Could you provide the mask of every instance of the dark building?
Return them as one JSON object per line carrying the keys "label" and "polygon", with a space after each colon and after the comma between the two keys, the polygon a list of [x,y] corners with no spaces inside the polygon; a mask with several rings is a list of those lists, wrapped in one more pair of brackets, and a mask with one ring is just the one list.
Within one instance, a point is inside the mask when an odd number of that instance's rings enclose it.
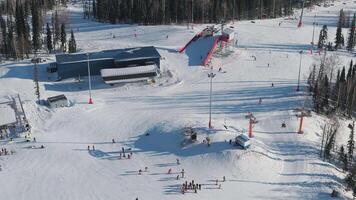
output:
{"label": "dark building", "polygon": [[86,53],[66,54],[60,54],[56,55],[56,61],[55,66],[51,65],[49,71],[54,72],[55,70],[58,74],[58,77],[63,79],[76,77],[81,76],[88,76],[88,60],[89,58],[90,70],[91,75],[100,75],[100,70],[104,69],[117,68],[123,68],[139,66],[152,65],[157,65],[158,69],[160,68],[160,59],[161,57],[156,48],[152,46],[142,47],[122,49],[108,50],[97,52]]}

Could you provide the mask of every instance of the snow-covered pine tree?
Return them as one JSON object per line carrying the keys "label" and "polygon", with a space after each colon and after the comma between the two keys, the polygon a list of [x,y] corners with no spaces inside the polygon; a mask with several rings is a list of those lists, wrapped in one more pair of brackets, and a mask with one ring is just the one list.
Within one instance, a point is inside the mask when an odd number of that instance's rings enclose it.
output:
{"label": "snow-covered pine tree", "polygon": [[50,53],[51,53],[53,49],[52,40],[52,33],[50,28],[49,23],[47,23],[46,28],[46,30],[47,34],[46,32],[47,37],[46,35],[47,44],[47,48],[49,52]]}
{"label": "snow-covered pine tree", "polygon": [[321,49],[324,47],[325,47],[328,37],[327,31],[328,31],[327,25],[323,25],[323,27],[321,31],[320,31],[318,44],[318,48]]}
{"label": "snow-covered pine tree", "polygon": [[69,53],[75,53],[77,51],[77,47],[74,35],[73,30],[71,30],[71,35],[68,46],[69,48]]}
{"label": "snow-covered pine tree", "polygon": [[62,23],[61,28],[61,39],[60,37],[61,43],[61,50],[62,52],[66,52],[66,46],[67,40],[66,36],[67,38],[66,34],[65,25],[66,24]]}
{"label": "snow-covered pine tree", "polygon": [[337,30],[336,33],[335,44],[335,48],[336,50],[342,47],[343,45],[344,47],[344,37],[342,33],[342,27],[343,27],[345,22],[344,21],[345,16],[343,14],[343,9],[342,11],[341,9],[340,14]]}
{"label": "snow-covered pine tree", "polygon": [[354,127],[355,123],[353,122],[352,126],[351,124],[349,125],[350,131],[349,139],[347,143],[347,147],[348,153],[347,151],[348,157],[349,162],[350,160],[350,164],[353,164],[353,154],[355,146],[354,137]]}

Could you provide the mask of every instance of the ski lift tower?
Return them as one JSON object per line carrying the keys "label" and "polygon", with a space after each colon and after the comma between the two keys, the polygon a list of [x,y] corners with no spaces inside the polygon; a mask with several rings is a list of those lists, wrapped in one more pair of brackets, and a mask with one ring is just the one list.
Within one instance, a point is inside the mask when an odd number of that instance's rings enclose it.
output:
{"label": "ski lift tower", "polygon": [[209,97],[210,95],[209,102],[209,123],[208,125],[210,130],[212,127],[211,119],[212,111],[212,90],[213,78],[217,75],[213,73],[213,68],[211,65],[211,71],[208,75],[208,76],[210,79],[210,93]]}
{"label": "ski lift tower", "polygon": [[258,123],[258,122],[255,117],[252,113],[248,113],[245,117],[247,119],[249,119],[249,127],[248,132],[249,136],[248,134],[249,138],[255,137],[253,135],[253,125],[257,123]]}
{"label": "ski lift tower", "polygon": [[310,110],[306,110],[303,106],[302,108],[298,108],[293,111],[296,112],[297,112],[296,117],[299,118],[300,118],[300,120],[298,134],[302,134],[304,133],[302,129],[303,127],[303,123],[304,117],[309,117],[311,116],[311,112]]}

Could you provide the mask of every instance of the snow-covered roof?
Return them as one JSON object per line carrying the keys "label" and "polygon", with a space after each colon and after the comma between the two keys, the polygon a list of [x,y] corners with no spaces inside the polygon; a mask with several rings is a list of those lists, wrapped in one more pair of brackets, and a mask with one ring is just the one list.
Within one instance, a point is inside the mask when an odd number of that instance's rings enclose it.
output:
{"label": "snow-covered roof", "polygon": [[156,65],[148,65],[144,66],[141,66],[125,68],[118,68],[102,69],[101,72],[102,77],[106,77],[121,76],[136,74],[141,74],[157,72],[158,68]]}
{"label": "snow-covered roof", "polygon": [[50,97],[46,100],[49,100],[47,101],[51,103],[52,102],[60,101],[63,100],[67,101],[67,100],[66,96],[62,94],[63,95],[61,95]]}
{"label": "snow-covered roof", "polygon": [[[92,52],[88,53],[89,55],[89,60],[92,61],[107,59],[113,59],[116,61],[120,61],[140,59],[151,58],[159,58],[161,57],[155,47],[151,46],[150,46],[145,47],[129,48],[124,49],[120,49],[106,50],[98,52]],[[56,56],[56,60],[57,64],[63,64],[74,63],[87,62],[88,58],[87,53],[76,53],[72,54],[57,54]]]}
{"label": "snow-covered roof", "polygon": [[12,124],[16,123],[16,118],[14,109],[8,104],[0,104],[0,126]]}

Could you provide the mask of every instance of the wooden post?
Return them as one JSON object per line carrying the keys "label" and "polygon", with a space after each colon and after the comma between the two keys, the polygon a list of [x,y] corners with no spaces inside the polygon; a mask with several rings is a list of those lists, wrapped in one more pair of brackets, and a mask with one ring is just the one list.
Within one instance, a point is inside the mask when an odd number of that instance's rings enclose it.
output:
{"label": "wooden post", "polygon": [[300,122],[298,134],[303,134],[302,128],[303,124],[303,117],[304,119],[303,113],[300,118]]}
{"label": "wooden post", "polygon": [[253,121],[251,118],[249,121],[249,138],[252,138],[253,136],[252,128],[253,122]]}

